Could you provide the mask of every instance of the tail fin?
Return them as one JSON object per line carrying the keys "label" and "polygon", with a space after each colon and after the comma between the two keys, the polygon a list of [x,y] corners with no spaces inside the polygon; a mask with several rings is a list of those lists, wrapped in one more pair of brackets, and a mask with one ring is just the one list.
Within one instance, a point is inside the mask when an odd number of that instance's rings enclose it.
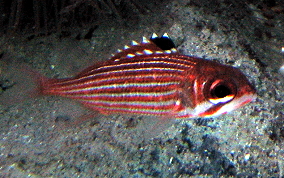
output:
{"label": "tail fin", "polygon": [[21,64],[15,63],[17,62],[13,62],[9,64],[8,64],[4,67],[3,68],[0,74],[0,89],[2,90],[0,93],[0,105],[7,106],[14,105],[14,104],[22,102],[30,98],[33,98],[38,96],[41,95],[41,87],[44,82],[44,81],[49,80],[48,79],[44,77],[37,72],[31,69],[27,65]]}

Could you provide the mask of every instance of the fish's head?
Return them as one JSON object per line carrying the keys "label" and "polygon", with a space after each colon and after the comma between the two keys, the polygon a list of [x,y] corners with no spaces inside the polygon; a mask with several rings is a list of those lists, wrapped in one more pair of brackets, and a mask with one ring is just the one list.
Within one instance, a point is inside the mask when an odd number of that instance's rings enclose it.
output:
{"label": "fish's head", "polygon": [[256,90],[248,80],[246,76],[238,69],[230,66],[224,65],[210,61],[200,63],[193,72],[188,75],[192,79],[188,88],[192,94],[190,95],[191,105],[192,111],[191,112],[193,117],[207,117],[216,116],[227,113],[240,107],[252,101],[256,98]]}

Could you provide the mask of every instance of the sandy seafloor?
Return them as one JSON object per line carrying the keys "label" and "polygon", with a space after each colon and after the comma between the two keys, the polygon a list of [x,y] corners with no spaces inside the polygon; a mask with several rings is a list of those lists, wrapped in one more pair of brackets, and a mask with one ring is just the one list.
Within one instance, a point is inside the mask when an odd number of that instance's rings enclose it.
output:
{"label": "sandy seafloor", "polygon": [[[211,12],[205,13],[206,9],[201,8],[196,4],[192,4],[182,1],[173,1],[163,6],[164,10],[143,15],[140,21],[126,26],[120,25],[115,22],[100,25],[94,32],[91,40],[77,40],[72,37],[58,39],[55,34],[30,40],[24,40],[16,38],[1,37],[1,77],[7,79],[14,69],[5,67],[7,60],[11,59],[21,61],[33,69],[48,77],[64,78],[74,75],[81,69],[98,61],[104,61],[119,48],[133,40],[139,41],[143,35],[149,37],[153,31],[161,35],[166,31],[172,37],[182,54],[198,56],[237,67],[245,74],[257,89],[258,98],[253,102],[229,114],[210,119],[199,119],[177,120],[171,123],[159,122],[158,118],[151,118],[143,116],[108,115],[97,114],[87,121],[82,122],[71,119],[85,112],[81,106],[71,101],[54,96],[38,97],[23,101],[20,100],[11,106],[4,105],[0,106],[0,177],[120,177],[266,177],[284,178],[284,76],[277,71],[283,63],[283,57],[280,46],[284,46],[283,39],[276,29],[275,35],[269,39],[259,35],[257,40],[252,40],[254,26],[265,22],[253,17],[261,16],[261,12],[251,14],[240,22],[232,23],[233,19]],[[239,44],[243,39],[247,39],[247,45],[253,46],[248,50],[247,46]],[[19,78],[24,81],[27,76],[18,73]],[[160,127],[153,130],[151,126],[156,125]],[[279,19],[283,18],[283,14],[279,13]],[[252,53],[259,58],[253,58]],[[243,24],[238,27],[234,24]]]}

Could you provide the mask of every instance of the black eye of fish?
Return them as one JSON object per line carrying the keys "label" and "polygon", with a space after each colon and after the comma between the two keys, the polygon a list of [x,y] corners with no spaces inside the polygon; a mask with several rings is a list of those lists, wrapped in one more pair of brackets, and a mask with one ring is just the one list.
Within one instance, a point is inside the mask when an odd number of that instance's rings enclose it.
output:
{"label": "black eye of fish", "polygon": [[236,93],[236,86],[233,82],[220,79],[221,80],[217,80],[212,83],[209,89],[208,95],[207,96],[209,101],[214,104],[225,103],[226,103],[230,101],[235,97]]}
{"label": "black eye of fish", "polygon": [[217,98],[223,98],[227,96],[232,94],[232,92],[230,88],[228,86],[224,85],[220,85],[216,86],[211,92],[211,94],[214,98],[214,96]]}

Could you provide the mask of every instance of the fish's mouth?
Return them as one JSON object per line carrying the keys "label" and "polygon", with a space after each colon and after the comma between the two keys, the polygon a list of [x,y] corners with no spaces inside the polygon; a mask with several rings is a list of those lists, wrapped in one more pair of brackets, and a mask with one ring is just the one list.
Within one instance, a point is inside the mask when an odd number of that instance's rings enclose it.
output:
{"label": "fish's mouth", "polygon": [[256,94],[251,94],[249,95],[245,95],[242,97],[238,99],[239,103],[240,104],[236,105],[235,109],[236,109],[251,102],[256,100],[257,96]]}
{"label": "fish's mouth", "polygon": [[251,102],[256,100],[257,96],[255,93],[253,93],[251,94],[243,95],[243,96],[237,99],[236,99],[225,105],[220,108],[219,111],[216,112],[216,115],[226,114],[227,113],[237,109]]}
{"label": "fish's mouth", "polygon": [[[255,100],[257,96],[255,93],[250,93],[252,94],[243,95],[243,96],[239,98],[235,98],[231,101],[223,105],[218,104],[216,105],[206,106],[206,103],[199,105],[201,106],[203,106],[199,108],[204,108],[202,112],[200,112],[200,110],[194,114],[197,117],[215,117],[224,114],[228,113],[241,107],[246,104],[251,102]],[[205,109],[206,108],[208,109]]]}

